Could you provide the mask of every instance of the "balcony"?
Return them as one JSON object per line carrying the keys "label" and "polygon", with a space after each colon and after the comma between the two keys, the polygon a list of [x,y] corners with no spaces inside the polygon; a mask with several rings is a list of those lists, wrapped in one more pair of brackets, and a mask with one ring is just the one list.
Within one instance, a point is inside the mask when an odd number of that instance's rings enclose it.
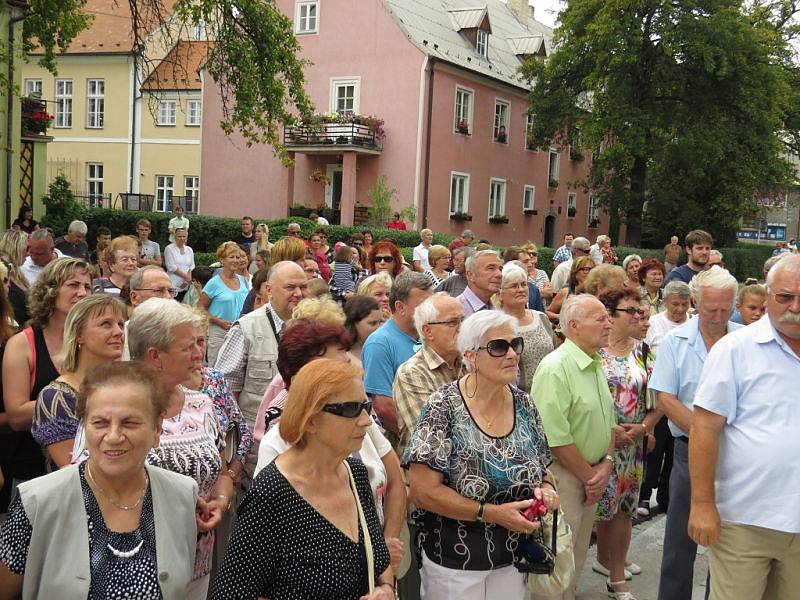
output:
{"label": "balcony", "polygon": [[39,98],[29,97],[25,97],[21,99],[21,132],[23,138],[34,140],[50,141],[52,138],[47,135],[47,129],[51,124],[54,117],[47,110],[47,102]]}
{"label": "balcony", "polygon": [[353,122],[318,122],[304,123],[293,126],[287,126],[284,131],[284,144],[289,151],[310,154],[340,154],[344,152],[353,152],[357,154],[380,155],[383,149],[383,130],[374,124],[368,124],[356,122],[357,117],[353,117]]}
{"label": "balcony", "polygon": [[154,194],[118,193],[113,208],[127,210],[153,212],[171,212],[174,205],[179,205],[184,209],[184,213],[195,214],[198,212],[199,204],[199,196],[193,195],[184,196],[168,195],[166,202],[161,199],[157,199]]}

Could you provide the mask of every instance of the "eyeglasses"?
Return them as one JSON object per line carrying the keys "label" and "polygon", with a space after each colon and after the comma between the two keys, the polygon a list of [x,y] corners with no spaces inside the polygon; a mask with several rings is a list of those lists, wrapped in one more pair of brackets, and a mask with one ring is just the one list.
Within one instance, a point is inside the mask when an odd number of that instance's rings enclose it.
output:
{"label": "eyeglasses", "polygon": [[461,323],[464,321],[464,317],[460,317],[454,319],[443,321],[435,321],[427,323],[429,325],[442,325],[446,326],[450,328],[455,328],[460,327]]}
{"label": "eyeglasses", "polygon": [[595,267],[583,267],[578,269],[577,268],[577,272],[581,272],[587,274]]}
{"label": "eyeglasses", "polygon": [[501,288],[503,290],[518,290],[523,289],[527,290],[529,285],[525,282],[519,282],[517,283],[513,283]]}
{"label": "eyeglasses", "polygon": [[497,339],[489,341],[486,345],[478,348],[479,351],[485,349],[490,356],[497,358],[503,357],[507,355],[509,348],[512,348],[517,355],[519,355],[523,352],[524,346],[524,339],[521,337],[516,337],[510,341],[503,339]]}
{"label": "eyeglasses", "polygon": [[631,317],[641,317],[645,315],[645,310],[640,308],[629,307],[624,309],[620,308],[614,308],[610,309],[610,312],[622,312],[626,313]]}
{"label": "eyeglasses", "polygon": [[529,257],[537,257],[538,255],[538,253],[536,252],[528,252]]}
{"label": "eyeglasses", "polygon": [[135,291],[151,291],[161,296],[170,296],[174,298],[177,296],[178,290],[174,288],[165,288],[161,287],[159,288],[136,288]]}
{"label": "eyeglasses", "polygon": [[388,256],[376,256],[375,258],[375,262],[381,262],[390,263],[394,262],[394,257],[390,255]]}
{"label": "eyeglasses", "polygon": [[338,416],[348,418],[356,418],[364,411],[366,411],[368,415],[371,411],[372,405],[371,399],[363,402],[356,401],[348,402],[327,404],[322,407],[322,411]]}
{"label": "eyeglasses", "polygon": [[774,293],[772,294],[776,301],[780,304],[784,305],[789,304],[793,304],[796,299],[800,299],[800,295],[796,294],[786,293],[780,292],[778,293]]}
{"label": "eyeglasses", "polygon": [[364,246],[363,245],[363,242],[357,241],[355,242],[353,242],[353,246],[360,247]]}

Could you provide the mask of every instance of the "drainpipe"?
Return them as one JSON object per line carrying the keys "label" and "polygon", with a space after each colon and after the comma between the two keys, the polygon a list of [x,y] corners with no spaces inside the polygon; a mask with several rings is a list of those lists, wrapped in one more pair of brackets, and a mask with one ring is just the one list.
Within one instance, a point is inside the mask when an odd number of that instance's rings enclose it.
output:
{"label": "drainpipe", "polygon": [[428,223],[428,209],[429,201],[428,197],[430,169],[430,161],[432,134],[431,130],[432,122],[432,113],[434,82],[434,71],[436,59],[431,56],[429,64],[428,99],[426,133],[426,144],[423,191],[422,208],[422,227],[427,229]]}
{"label": "drainpipe", "polygon": [[20,9],[23,11],[14,16],[14,10],[12,10],[9,20],[7,37],[8,57],[8,79],[6,117],[6,134],[7,138],[6,159],[5,219],[6,227],[10,228],[11,222],[11,213],[13,190],[12,178],[13,166],[13,140],[12,140],[14,120],[13,110],[14,106],[14,91],[13,86],[15,65],[14,56],[14,28],[15,24],[25,19],[28,15],[25,10],[30,8],[28,4],[14,0],[7,0],[7,5],[12,9]]}
{"label": "drainpipe", "polygon": [[141,45],[137,45],[134,49],[133,54],[133,88],[131,98],[131,142],[130,165],[129,164],[130,174],[128,184],[128,193],[133,195],[135,177],[139,176],[134,170],[135,162],[137,137],[136,132],[137,123],[136,112],[136,105],[139,98],[139,59],[143,50]]}

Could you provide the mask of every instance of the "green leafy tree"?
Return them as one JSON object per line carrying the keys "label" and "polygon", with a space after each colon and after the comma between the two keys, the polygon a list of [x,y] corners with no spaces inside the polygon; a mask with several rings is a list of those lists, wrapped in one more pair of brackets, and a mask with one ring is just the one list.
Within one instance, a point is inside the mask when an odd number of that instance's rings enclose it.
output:
{"label": "green leafy tree", "polygon": [[554,38],[555,50],[546,61],[528,60],[522,72],[532,83],[530,106],[534,119],[530,138],[538,146],[572,144],[593,154],[588,178],[577,183],[593,190],[610,213],[610,232],[616,240],[620,225],[625,223],[628,245],[641,244],[645,201],[648,219],[658,224],[654,242],[691,227],[706,227],[721,241],[729,241],[741,215],[752,206],[755,191],[779,189],[787,180],[789,169],[784,153],[797,113],[797,71],[791,60],[789,24],[798,7],[789,1],[743,6],[742,0],[693,0],[677,2],[662,0],[569,0]]}
{"label": "green leafy tree", "polygon": [[81,217],[83,210],[81,206],[76,200],[72,191],[70,182],[62,175],[58,175],[50,184],[48,190],[48,194],[41,198],[47,209],[47,214],[55,218],[70,221]]}

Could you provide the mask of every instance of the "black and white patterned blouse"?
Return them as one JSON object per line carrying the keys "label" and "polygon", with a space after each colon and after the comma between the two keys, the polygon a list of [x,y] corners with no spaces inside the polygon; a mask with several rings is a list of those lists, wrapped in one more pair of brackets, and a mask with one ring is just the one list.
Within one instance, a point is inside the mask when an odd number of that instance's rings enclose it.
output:
{"label": "black and white patterned blouse", "polygon": [[[368,575],[363,532],[359,523],[359,542],[355,543],[324,517],[300,495],[272,462],[258,474],[240,506],[231,541],[222,566],[216,577],[213,598],[221,600],[248,600],[264,597],[274,600],[357,600],[368,593]],[[373,548],[375,579],[389,566],[389,555],[378,520],[366,469],[358,459],[348,458],[366,519]]]}
{"label": "black and white patterned blouse", "polygon": [[[502,437],[491,436],[477,426],[455,380],[433,393],[424,406],[403,457],[403,466],[407,468],[410,463],[420,463],[443,474],[443,483],[464,497],[475,501],[496,504],[529,499],[546,473],[551,457],[539,414],[528,394],[514,386],[510,386],[514,404],[514,424],[510,433]],[[456,520],[424,510],[416,510],[414,516],[420,527],[418,543],[430,559],[448,568],[466,570],[489,570],[513,564],[520,535],[495,524]]]}
{"label": "black and white patterned blouse", "polygon": [[[119,533],[111,531],[107,528],[96,499],[84,478],[85,463],[80,465],[79,470],[89,535],[90,583],[89,600],[101,600],[110,598],[148,600],[160,600],[162,596],[158,580],[155,526],[151,491],[149,485],[143,502],[139,526],[132,532]],[[8,517],[0,530],[0,561],[11,571],[17,574],[24,574],[32,533],[32,526],[26,514],[19,495],[10,508]]]}

